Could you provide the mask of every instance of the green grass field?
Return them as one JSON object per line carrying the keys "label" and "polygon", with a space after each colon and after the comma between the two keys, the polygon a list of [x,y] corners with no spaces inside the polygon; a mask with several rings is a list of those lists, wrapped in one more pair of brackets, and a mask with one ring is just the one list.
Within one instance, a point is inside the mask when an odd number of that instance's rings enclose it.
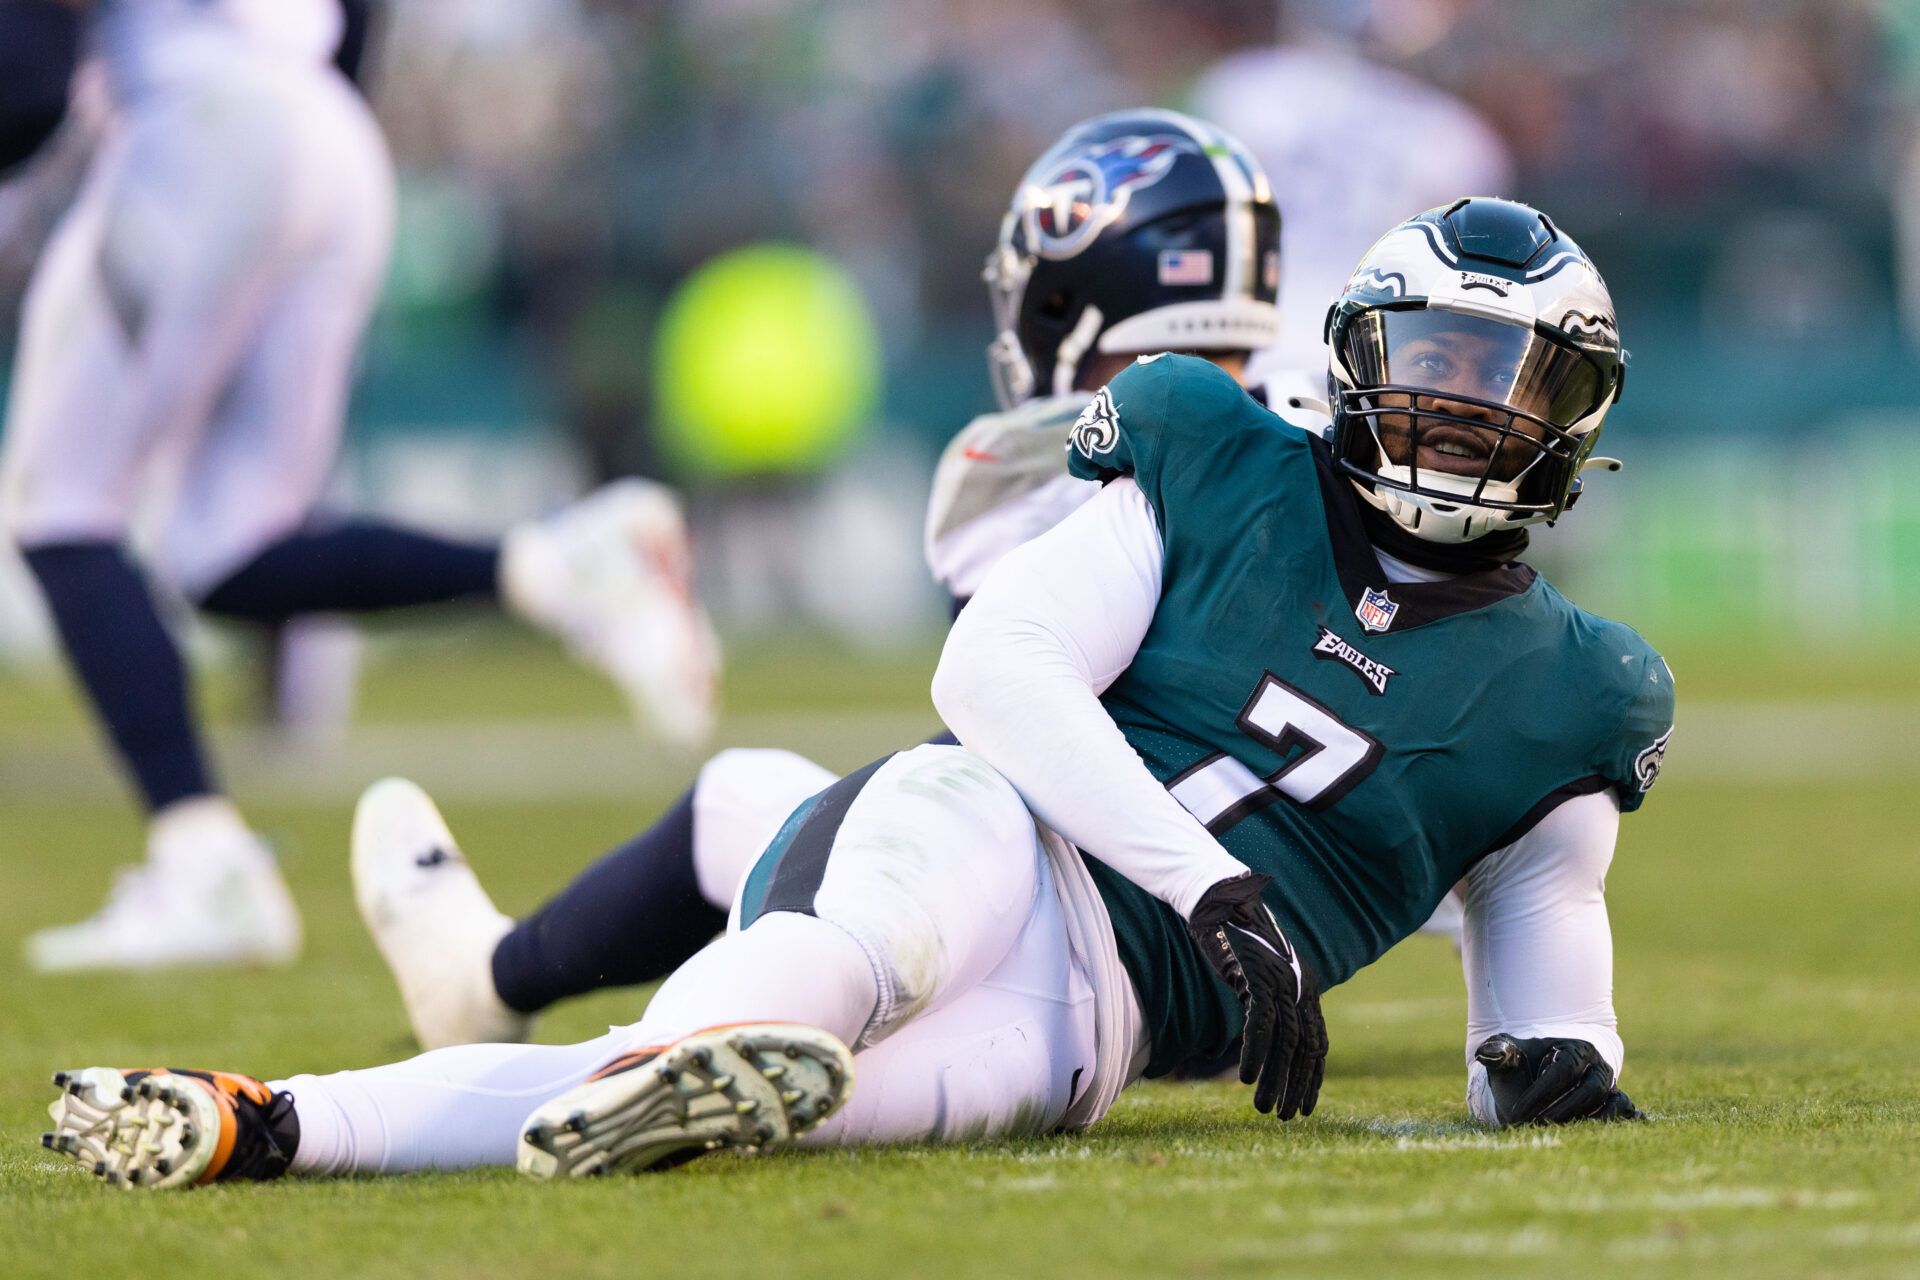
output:
{"label": "green grass field", "polygon": [[[1559,1262],[1587,1275],[1920,1275],[1920,868],[1914,833],[1916,777],[1828,768],[1814,781],[1739,781],[1688,762],[1687,696],[1857,699],[1889,688],[1829,675],[1794,683],[1791,662],[1729,664],[1681,655],[1682,719],[1667,779],[1627,829],[1609,884],[1618,948],[1617,1000],[1630,1049],[1626,1087],[1653,1119],[1635,1126],[1489,1135],[1464,1123],[1459,970],[1443,943],[1417,938],[1326,1000],[1334,1046],[1320,1111],[1286,1127],[1254,1114],[1238,1086],[1150,1085],[1134,1090],[1093,1134],[1007,1144],[710,1160],[665,1175],[546,1187],[500,1172],[228,1188],[170,1197],[114,1193],[38,1148],[49,1071],[94,1063],[209,1065],[269,1075],[376,1063],[409,1053],[405,1022],[388,977],[355,917],[346,876],[347,807],[334,801],[249,806],[284,853],[311,935],[304,960],[289,972],[36,979],[20,969],[17,942],[34,927],[91,911],[113,867],[135,853],[139,828],[122,803],[51,801],[0,783],[0,1276],[684,1276],[1051,1275],[1504,1275]],[[684,778],[663,773],[602,801],[448,804],[450,820],[504,908],[520,909],[651,816]],[[364,714],[370,721],[610,712],[606,694],[535,648],[475,642],[452,659],[416,651],[371,674]],[[833,663],[747,652],[733,681],[740,708],[852,707],[897,721],[920,707],[924,656]],[[85,742],[85,731],[62,690],[0,680],[0,744],[17,756],[38,741]],[[578,1039],[638,1016],[645,994],[625,991],[567,1007],[541,1025],[543,1039]],[[1881,666],[1899,704],[1912,705],[1920,669]],[[828,764],[854,764],[844,734]]]}

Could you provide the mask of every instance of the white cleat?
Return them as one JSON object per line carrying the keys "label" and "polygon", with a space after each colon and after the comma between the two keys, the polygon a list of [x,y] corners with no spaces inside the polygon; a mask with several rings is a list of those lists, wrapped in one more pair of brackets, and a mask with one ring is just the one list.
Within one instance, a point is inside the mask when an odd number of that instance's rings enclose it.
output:
{"label": "white cleat", "polygon": [[550,518],[515,527],[503,543],[501,578],[504,598],[519,615],[562,638],[574,655],[605,672],[623,691],[637,718],[680,746],[696,746],[711,734],[716,716],[720,648],[711,625],[692,595],[690,545],[678,502],[666,487],[642,480],[624,480],[606,486]]}
{"label": "white cleat", "polygon": [[491,973],[492,951],[514,922],[495,907],[460,851],[438,808],[422,789],[405,779],[389,778],[370,785],[358,803],[353,824],[351,858],[355,897],[362,917],[395,978],[416,1037],[425,1050],[467,1043],[506,1043],[526,1040],[532,1019],[508,1008],[494,991]]}
{"label": "white cleat", "polygon": [[162,1190],[192,1187],[206,1175],[231,1124],[224,1119],[214,1095],[190,1081],[102,1067],[56,1073],[52,1081],[62,1094],[48,1109],[54,1128],[41,1136],[43,1147],[70,1157],[90,1173],[113,1186]]}
{"label": "white cleat", "polygon": [[516,1165],[527,1176],[546,1179],[643,1170],[725,1148],[755,1154],[777,1149],[825,1121],[846,1101],[853,1085],[852,1053],[833,1035],[808,1025],[769,1022],[745,1023],[698,1032],[662,1048],[637,1050],[615,1059],[586,1082],[536,1109],[523,1124]]}
{"label": "white cleat", "polygon": [[85,921],[38,931],[25,941],[25,958],[30,968],[43,973],[115,969],[146,970],[201,966],[284,965],[296,960],[302,943],[299,915],[271,853],[224,799],[203,797],[180,802],[157,815],[150,830],[148,862],[120,870],[103,908]]}

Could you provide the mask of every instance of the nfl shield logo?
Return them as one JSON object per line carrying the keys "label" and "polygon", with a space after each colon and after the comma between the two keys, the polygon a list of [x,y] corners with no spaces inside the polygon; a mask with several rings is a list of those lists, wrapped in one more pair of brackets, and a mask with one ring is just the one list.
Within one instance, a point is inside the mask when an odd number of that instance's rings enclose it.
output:
{"label": "nfl shield logo", "polygon": [[1388,629],[1400,605],[1391,600],[1385,591],[1368,588],[1356,608],[1356,615],[1367,632],[1381,632]]}

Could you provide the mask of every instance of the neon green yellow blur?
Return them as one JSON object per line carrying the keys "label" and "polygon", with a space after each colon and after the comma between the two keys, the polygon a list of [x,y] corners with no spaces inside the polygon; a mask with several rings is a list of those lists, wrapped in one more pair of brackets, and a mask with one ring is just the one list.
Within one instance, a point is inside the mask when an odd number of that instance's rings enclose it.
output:
{"label": "neon green yellow blur", "polygon": [[751,475],[794,474],[818,470],[843,450],[869,422],[880,391],[881,356],[875,327],[858,288],[842,268],[818,252],[792,245],[759,244],[733,251],[705,263],[680,286],[661,318],[655,369],[661,444],[667,456],[690,478],[724,479]]}

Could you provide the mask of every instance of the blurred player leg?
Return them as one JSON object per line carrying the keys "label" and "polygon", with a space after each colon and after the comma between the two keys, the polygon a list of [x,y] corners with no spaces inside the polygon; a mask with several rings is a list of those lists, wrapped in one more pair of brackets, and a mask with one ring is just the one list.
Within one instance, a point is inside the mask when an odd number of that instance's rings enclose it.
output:
{"label": "blurred player leg", "polygon": [[[26,551],[54,611],[64,646],[142,790],[153,817],[147,866],[124,878],[101,915],[82,925],[30,939],[29,956],[39,967],[147,966],[174,962],[285,961],[298,950],[298,923],[269,855],[228,805],[199,803],[212,789],[191,728],[180,658],[123,546],[148,469],[169,465],[190,449],[271,291],[279,211],[272,192],[281,161],[262,142],[259,121],[216,143],[186,137],[175,113],[134,120],[101,151],[86,189],[42,261],[30,294],[9,424],[6,468],[15,537]],[[259,166],[255,191],[220,182],[222,142]]]}

